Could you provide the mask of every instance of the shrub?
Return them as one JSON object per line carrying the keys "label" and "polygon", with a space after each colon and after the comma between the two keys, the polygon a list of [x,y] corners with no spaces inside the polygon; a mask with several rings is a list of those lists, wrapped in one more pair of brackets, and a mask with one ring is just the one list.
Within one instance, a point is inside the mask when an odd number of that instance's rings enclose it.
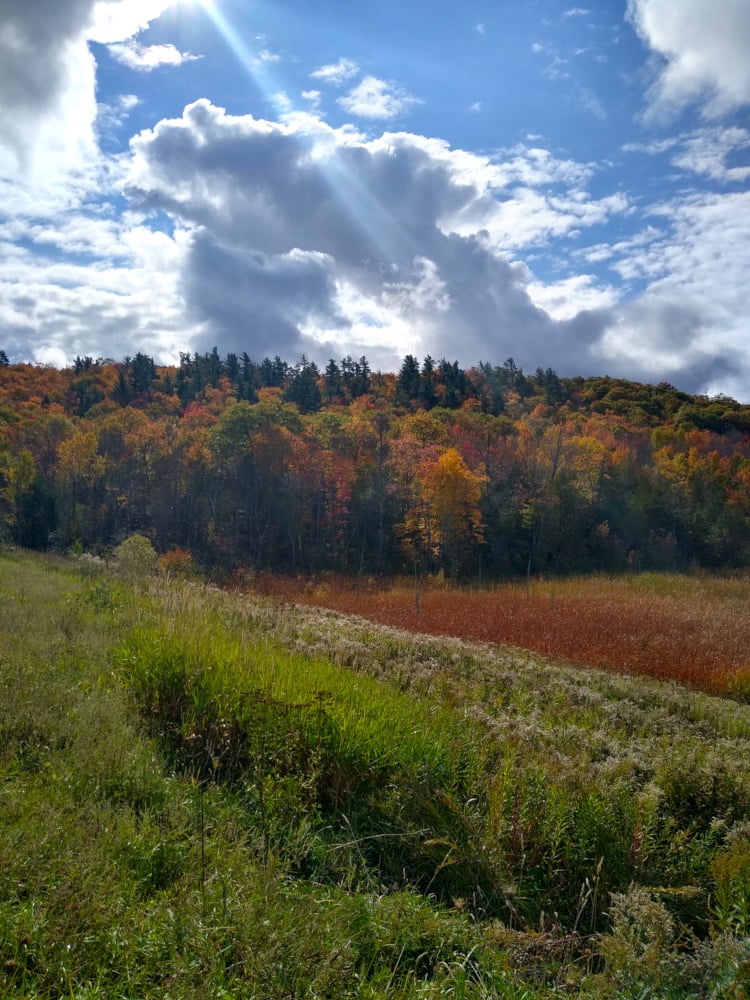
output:
{"label": "shrub", "polygon": [[198,568],[189,550],[175,548],[164,554],[158,559],[158,567],[161,573],[170,577],[185,579],[192,579],[198,574]]}
{"label": "shrub", "polygon": [[664,970],[664,960],[668,955],[675,938],[675,927],[673,919],[663,904],[646,889],[641,887],[632,886],[626,893],[613,893],[611,899],[610,917],[612,922],[612,932],[603,938],[601,950],[617,980],[625,983],[635,981],[660,986]]}
{"label": "shrub", "polygon": [[152,544],[144,535],[134,534],[121,543],[113,552],[116,567],[121,574],[131,580],[136,581],[141,577],[150,575],[156,570],[158,558]]}

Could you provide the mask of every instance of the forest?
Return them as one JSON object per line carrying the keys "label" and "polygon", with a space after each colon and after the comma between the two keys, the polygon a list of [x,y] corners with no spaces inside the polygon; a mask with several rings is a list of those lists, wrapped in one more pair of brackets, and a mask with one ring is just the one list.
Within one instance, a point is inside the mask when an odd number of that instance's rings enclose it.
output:
{"label": "forest", "polygon": [[728,397],[693,396],[667,383],[652,385],[608,377],[559,377],[550,367],[526,374],[512,359],[463,369],[455,362],[406,355],[398,373],[373,372],[365,357],[330,360],[323,370],[303,356],[295,365],[276,357],[256,363],[246,353],[221,356],[217,350],[181,354],[179,365],[161,366],[142,352],[119,362],[78,356],[67,369],[13,363],[0,351],[0,538],[27,548],[105,554],[133,533],[143,533],[174,567],[196,566],[221,577],[247,568],[305,575],[327,572],[374,575],[440,571],[454,579],[489,579],[635,569],[739,568],[750,565],[750,408]]}

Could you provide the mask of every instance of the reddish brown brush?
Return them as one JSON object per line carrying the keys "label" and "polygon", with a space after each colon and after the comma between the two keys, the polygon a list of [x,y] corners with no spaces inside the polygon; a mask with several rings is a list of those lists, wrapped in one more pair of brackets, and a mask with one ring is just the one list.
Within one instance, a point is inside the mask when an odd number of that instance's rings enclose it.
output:
{"label": "reddish brown brush", "polygon": [[[419,615],[414,588],[365,589],[348,580],[319,587],[277,578],[266,580],[264,589],[293,600],[325,607],[412,631],[518,646],[570,663],[671,680],[716,694],[745,694],[750,690],[750,606],[737,581],[713,581],[705,577],[686,585],[686,578],[654,578],[649,582],[592,578],[556,584],[533,585],[528,595],[522,586],[478,591],[424,589],[419,596]],[[675,593],[670,593],[669,579],[675,580]]]}

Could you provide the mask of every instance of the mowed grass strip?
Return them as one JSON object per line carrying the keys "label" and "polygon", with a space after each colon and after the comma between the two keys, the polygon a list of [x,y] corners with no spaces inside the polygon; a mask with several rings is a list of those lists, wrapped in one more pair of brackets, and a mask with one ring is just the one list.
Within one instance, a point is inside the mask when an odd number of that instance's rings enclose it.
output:
{"label": "mowed grass strip", "polygon": [[356,581],[339,581],[316,586],[297,581],[263,580],[265,590],[294,600],[368,618],[372,621],[427,634],[516,646],[571,663],[673,681],[712,693],[746,696],[750,691],[750,590],[747,580],[669,575],[645,574],[626,578],[595,577],[520,585],[511,585],[482,590],[452,588],[431,589],[428,583],[419,594],[419,612],[414,584],[399,583],[382,589],[358,585]]}

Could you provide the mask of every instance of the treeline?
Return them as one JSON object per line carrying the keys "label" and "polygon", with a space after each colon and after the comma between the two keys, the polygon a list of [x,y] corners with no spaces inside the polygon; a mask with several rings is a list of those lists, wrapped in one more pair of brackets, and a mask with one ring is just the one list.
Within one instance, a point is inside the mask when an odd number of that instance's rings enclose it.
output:
{"label": "treeline", "polygon": [[216,572],[246,567],[308,573],[329,570],[372,574],[422,570],[469,577],[637,568],[737,567],[750,565],[750,408],[731,399],[691,396],[666,383],[654,386],[609,378],[561,378],[549,367],[527,375],[513,360],[463,369],[455,362],[407,355],[397,373],[373,372],[366,358],[331,360],[323,370],[304,357],[292,365],[278,357],[255,362],[245,353],[221,355],[214,351],[181,355],[179,365],[161,367],[143,353],[119,362],[83,357],[64,370],[0,362],[0,536],[27,547],[106,551],[136,531],[148,536],[162,553],[174,551]]}

